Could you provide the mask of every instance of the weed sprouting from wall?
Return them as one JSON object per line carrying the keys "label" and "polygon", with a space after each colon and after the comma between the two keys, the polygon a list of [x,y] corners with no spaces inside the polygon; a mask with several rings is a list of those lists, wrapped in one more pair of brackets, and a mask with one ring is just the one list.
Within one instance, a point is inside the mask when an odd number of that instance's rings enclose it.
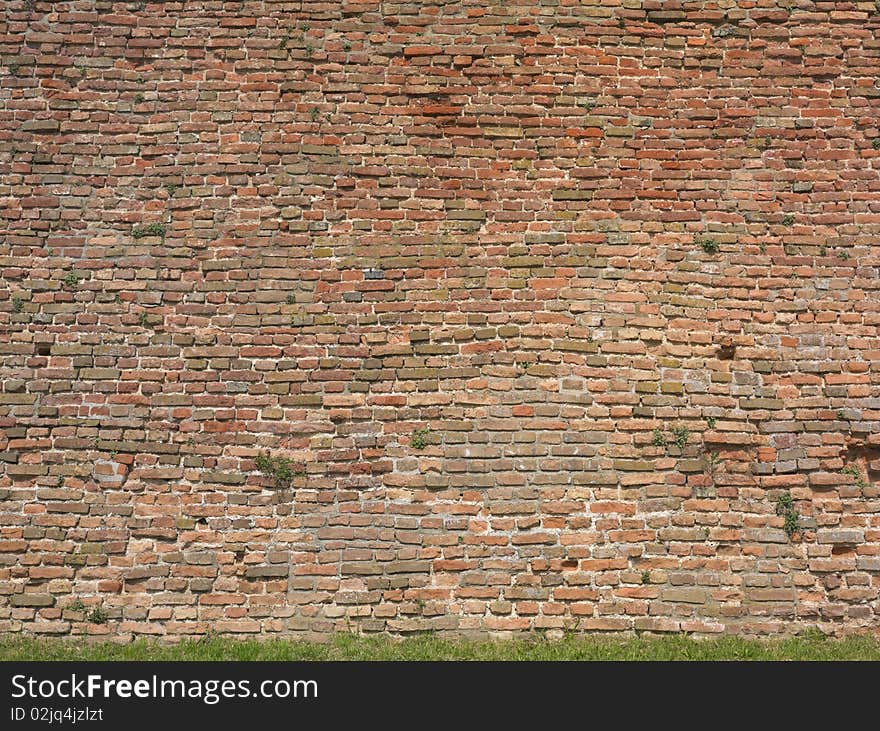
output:
{"label": "weed sprouting from wall", "polygon": [[777,498],[776,513],[784,518],[783,529],[790,538],[799,531],[800,517],[795,507],[793,498],[789,492],[785,492]]}
{"label": "weed sprouting from wall", "polygon": [[294,478],[305,474],[305,470],[302,465],[284,457],[271,455],[267,452],[263,452],[256,457],[254,461],[257,469],[265,475],[272,478],[276,488],[285,490],[291,487]]}

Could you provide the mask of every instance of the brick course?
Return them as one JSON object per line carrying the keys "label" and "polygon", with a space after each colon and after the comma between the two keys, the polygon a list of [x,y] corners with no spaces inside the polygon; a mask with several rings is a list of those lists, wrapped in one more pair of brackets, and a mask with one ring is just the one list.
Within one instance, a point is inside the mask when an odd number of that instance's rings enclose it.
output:
{"label": "brick course", "polygon": [[[195,636],[208,632],[319,637],[331,631],[497,633],[535,630],[784,633],[815,626],[836,634],[876,627],[880,609],[880,243],[880,10],[874,2],[515,2],[233,1],[141,2],[6,0],[0,17],[0,632],[61,634]],[[287,473],[257,468],[259,456]]]}

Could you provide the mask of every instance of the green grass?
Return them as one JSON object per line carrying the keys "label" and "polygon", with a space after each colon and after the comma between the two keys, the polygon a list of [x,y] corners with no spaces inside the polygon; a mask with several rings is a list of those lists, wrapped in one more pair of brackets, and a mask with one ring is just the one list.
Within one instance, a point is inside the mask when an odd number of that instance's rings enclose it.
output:
{"label": "green grass", "polygon": [[112,661],[152,660],[175,661],[296,661],[481,660],[485,661],[630,660],[880,660],[880,637],[854,636],[842,640],[826,639],[817,635],[769,640],[724,637],[699,641],[681,635],[641,637],[601,636],[571,636],[560,640],[526,639],[483,641],[451,640],[429,635],[397,640],[380,637],[359,637],[352,635],[336,635],[330,642],[321,644],[282,640],[237,640],[217,637],[198,640],[185,640],[173,645],[140,640],[126,644],[86,642],[66,639],[0,638],[0,661],[59,661],[63,660]]}

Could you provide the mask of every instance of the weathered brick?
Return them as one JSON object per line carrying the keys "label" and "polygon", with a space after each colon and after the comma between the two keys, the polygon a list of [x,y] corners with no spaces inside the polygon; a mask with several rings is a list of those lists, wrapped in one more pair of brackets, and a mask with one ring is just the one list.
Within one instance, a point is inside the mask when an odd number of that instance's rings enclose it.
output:
{"label": "weathered brick", "polygon": [[14,594],[10,599],[10,605],[14,607],[48,607],[54,605],[54,598],[49,594],[25,593],[23,594]]}
{"label": "weathered brick", "polygon": [[816,532],[816,540],[820,543],[843,544],[857,544],[864,542],[864,532],[860,530],[825,529],[821,529]]}

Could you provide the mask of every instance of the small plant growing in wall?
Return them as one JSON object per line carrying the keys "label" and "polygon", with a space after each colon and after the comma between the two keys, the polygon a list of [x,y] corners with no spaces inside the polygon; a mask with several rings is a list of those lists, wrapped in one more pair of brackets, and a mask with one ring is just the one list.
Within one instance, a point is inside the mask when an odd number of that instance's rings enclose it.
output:
{"label": "small plant growing in wall", "polygon": [[18,314],[22,312],[24,307],[24,300],[20,297],[16,296],[12,298],[12,309],[14,313]]}
{"label": "small plant growing in wall", "polygon": [[83,613],[86,611],[86,607],[80,598],[76,598],[71,604],[67,606],[67,609],[79,613]]}
{"label": "small plant growing in wall", "polygon": [[656,447],[665,447],[667,443],[665,436],[662,430],[659,427],[654,429],[652,439],[652,445]]}
{"label": "small plant growing in wall", "polygon": [[689,438],[690,432],[685,426],[678,426],[671,429],[675,443],[681,451],[683,450]]}
{"label": "small plant growing in wall", "polygon": [[707,424],[710,429],[715,429],[717,422],[717,418],[713,416],[710,416],[706,418],[706,420]]}
{"label": "small plant growing in wall", "polygon": [[581,99],[577,102],[579,106],[586,110],[587,114],[591,113],[596,105],[596,99],[588,97]]}
{"label": "small plant growing in wall", "polygon": [[429,429],[424,428],[414,430],[411,439],[411,444],[414,449],[419,450],[423,449],[427,446],[428,442]]}
{"label": "small plant growing in wall", "polygon": [[864,489],[868,487],[868,483],[864,475],[857,465],[851,464],[844,467],[841,471],[843,474],[851,475],[854,479],[854,483],[864,494]]}
{"label": "small plant growing in wall", "polygon": [[799,530],[799,521],[800,517],[794,505],[793,498],[789,492],[785,492],[777,498],[777,502],[776,511],[778,515],[782,516],[784,520],[783,529],[790,538]]}
{"label": "small plant growing in wall", "polygon": [[64,275],[63,281],[65,286],[71,288],[75,287],[79,283],[79,277],[75,272],[71,271]]}
{"label": "small plant growing in wall", "polygon": [[782,225],[786,226],[790,226],[794,224],[795,220],[795,215],[790,213],[784,215],[782,219]]}
{"label": "small plant growing in wall", "polygon": [[720,249],[720,245],[715,239],[711,237],[695,235],[694,240],[706,254],[716,254]]}
{"label": "small plant growing in wall", "polygon": [[714,477],[716,471],[720,463],[720,456],[718,452],[714,451],[706,451],[705,456],[706,472],[710,477]]}
{"label": "small plant growing in wall", "polygon": [[148,236],[164,236],[166,232],[166,226],[161,223],[155,222],[142,226],[133,228],[132,233],[133,238],[138,239]]}
{"label": "small plant growing in wall", "polygon": [[294,477],[305,473],[301,465],[297,465],[287,458],[269,455],[266,451],[255,457],[255,466],[265,475],[273,478],[276,488],[281,489],[288,489],[292,483]]}
{"label": "small plant growing in wall", "polygon": [[104,609],[100,607],[95,607],[86,615],[86,619],[91,623],[100,625],[105,624],[108,620],[108,616]]}

